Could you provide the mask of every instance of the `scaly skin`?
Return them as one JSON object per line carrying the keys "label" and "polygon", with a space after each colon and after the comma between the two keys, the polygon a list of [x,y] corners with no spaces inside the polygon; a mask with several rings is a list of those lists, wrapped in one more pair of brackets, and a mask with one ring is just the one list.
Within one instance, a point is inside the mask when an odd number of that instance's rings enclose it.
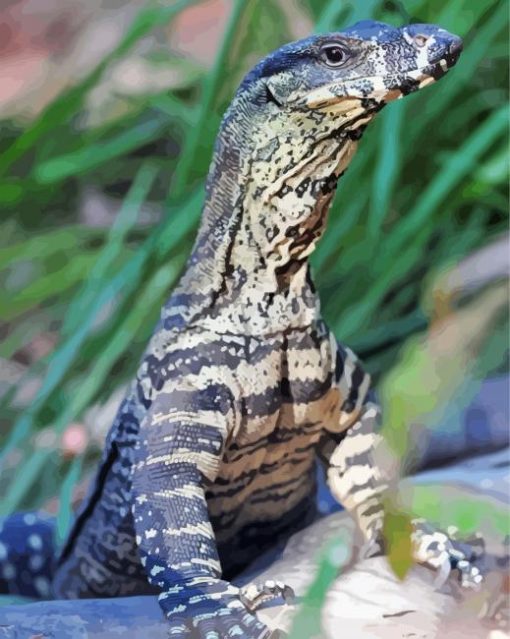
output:
{"label": "scaly skin", "polygon": [[[380,23],[362,22],[341,33],[316,36],[286,46],[265,58],[246,76],[224,118],[214,152],[200,230],[184,276],[162,312],[161,319],[132,386],[111,429],[99,473],[63,551],[53,585],[59,597],[95,597],[157,592],[173,637],[197,636],[201,639],[267,636],[267,629],[245,608],[240,592],[227,581],[264,550],[314,518],[314,471],[317,455],[329,466],[328,479],[333,493],[352,514],[370,545],[379,549],[383,512],[380,500],[389,480],[374,461],[379,411],[370,391],[370,379],[351,350],[338,344],[321,317],[307,259],[325,229],[327,213],[339,179],[348,166],[366,126],[386,103],[437,80],[458,60],[461,40],[432,25],[415,25],[396,29]],[[443,564],[460,558],[433,545],[426,534],[419,536],[419,559]],[[469,562],[463,574],[471,575]]]}

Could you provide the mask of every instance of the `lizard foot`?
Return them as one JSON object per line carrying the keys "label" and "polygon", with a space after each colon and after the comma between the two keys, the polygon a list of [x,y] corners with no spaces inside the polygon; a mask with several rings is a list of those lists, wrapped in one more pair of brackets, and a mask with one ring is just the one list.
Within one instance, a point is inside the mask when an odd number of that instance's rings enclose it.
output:
{"label": "lizard foot", "polygon": [[280,581],[267,580],[262,584],[250,584],[240,589],[240,600],[251,613],[267,602],[282,598],[286,604],[293,604],[295,597],[294,589]]}
{"label": "lizard foot", "polygon": [[199,577],[176,585],[168,592],[161,593],[159,600],[169,623],[169,638],[174,639],[276,639],[280,636],[277,631],[272,631],[255,617],[240,599],[240,590],[227,582],[216,579],[206,579]]}
{"label": "lizard foot", "polygon": [[434,584],[437,589],[441,588],[447,580],[452,570],[458,571],[460,585],[465,588],[478,589],[483,581],[483,575],[474,563],[484,555],[484,546],[483,539],[478,536],[464,542],[457,541],[455,537],[457,532],[453,527],[448,530],[448,535],[435,529],[422,520],[413,520],[414,531],[411,536],[414,548],[414,557],[417,562],[431,567],[438,572]]}

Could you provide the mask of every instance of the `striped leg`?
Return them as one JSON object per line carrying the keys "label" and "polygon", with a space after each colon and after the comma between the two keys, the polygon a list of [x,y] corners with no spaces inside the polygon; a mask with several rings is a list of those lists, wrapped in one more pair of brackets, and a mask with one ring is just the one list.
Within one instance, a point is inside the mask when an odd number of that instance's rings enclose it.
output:
{"label": "striped leg", "polygon": [[389,478],[384,475],[375,458],[375,451],[381,440],[379,432],[381,415],[380,409],[370,388],[370,377],[364,370],[357,356],[348,348],[332,342],[332,348],[336,348],[335,372],[334,383],[340,395],[341,408],[337,423],[325,432],[319,448],[319,456],[326,465],[328,484],[333,495],[352,515],[367,542],[372,545],[374,550],[382,551],[382,541],[381,536],[384,514],[381,497],[388,486]]}
{"label": "striped leg", "polygon": [[147,419],[142,423],[136,453],[133,477],[134,504],[133,513],[140,557],[150,583],[162,590],[158,600],[170,624],[170,636],[179,639],[190,636],[206,639],[219,639],[225,637],[244,637],[254,639],[269,636],[269,630],[255,619],[241,603],[238,588],[221,579],[221,569],[213,531],[209,518],[204,489],[204,477],[212,481],[217,474],[228,426],[221,422],[224,412],[210,410],[210,427],[205,420],[207,411],[200,410],[201,401],[198,393],[187,398],[185,410],[176,410],[178,394],[160,394],[155,400]]}
{"label": "striped leg", "polygon": [[[371,556],[384,553],[384,542],[382,534],[384,516],[383,496],[391,480],[391,469],[382,468],[375,451],[382,441],[379,431],[381,411],[369,389],[369,380],[352,352],[339,346],[337,366],[337,383],[344,400],[340,417],[340,432],[327,434],[322,443],[320,455],[328,464],[328,482],[333,495],[353,516],[366,541],[366,555]],[[414,520],[413,525],[414,531],[412,537],[415,560],[438,571],[437,585],[444,583],[451,569],[458,569],[461,585],[468,587],[477,587],[483,578],[473,562],[481,554],[467,544],[462,544],[452,540],[445,534],[438,532],[421,520]]]}
{"label": "striped leg", "polygon": [[[380,412],[379,407],[370,401],[364,405],[358,420],[347,432],[344,439],[334,448],[329,460],[328,480],[332,493],[354,517],[366,541],[365,556],[372,556],[384,553],[384,542],[382,535],[384,513],[381,499],[390,482],[376,462],[375,450],[382,437],[374,431]],[[471,545],[455,541],[421,520],[413,520],[413,531],[412,538],[415,561],[437,571],[436,587],[444,584],[452,569],[457,569],[462,587],[477,588],[482,581],[482,575],[473,562],[478,559],[483,551]]]}
{"label": "striped leg", "polygon": [[[328,483],[335,498],[351,513],[369,546],[371,553],[382,551],[382,532],[384,513],[382,502],[383,493],[388,488],[389,478],[385,476],[376,462],[374,453],[382,437],[376,432],[380,416],[380,410],[376,403],[367,402],[363,407],[356,422],[351,426],[339,441],[333,436],[325,444],[325,450],[328,459]],[[331,454],[327,454],[328,448]]]}

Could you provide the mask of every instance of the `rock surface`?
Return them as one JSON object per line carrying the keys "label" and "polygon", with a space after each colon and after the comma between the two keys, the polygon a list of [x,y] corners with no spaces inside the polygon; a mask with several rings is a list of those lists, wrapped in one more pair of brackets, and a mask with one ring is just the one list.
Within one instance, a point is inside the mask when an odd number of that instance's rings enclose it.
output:
{"label": "rock surface", "polygon": [[[478,619],[481,609],[490,607],[499,596],[504,598],[502,568],[498,568],[497,557],[503,557],[506,551],[503,542],[490,528],[483,531],[488,541],[487,566],[492,569],[483,592],[469,595],[461,594],[453,579],[439,591],[434,588],[435,573],[422,567],[414,568],[404,582],[399,581],[391,571],[385,558],[368,559],[357,563],[340,574],[330,590],[322,615],[323,639],[440,639],[444,637],[502,639],[508,636],[504,629],[504,618],[488,623]],[[51,601],[0,607],[0,638],[17,639],[111,639],[115,637],[166,639],[166,626],[154,597],[132,597],[110,600]],[[278,579],[293,587],[298,597],[304,594],[315,574],[317,553],[323,543],[341,534],[352,539],[353,527],[347,513],[339,512],[321,519],[305,530],[293,536],[282,549],[261,557],[238,580],[239,586],[250,581],[260,582],[269,579]],[[462,486],[501,507],[509,502],[508,453],[507,449],[418,475],[412,481],[416,484],[440,483],[445,489]],[[259,617],[272,628],[289,629],[295,607],[276,602],[259,611]]]}

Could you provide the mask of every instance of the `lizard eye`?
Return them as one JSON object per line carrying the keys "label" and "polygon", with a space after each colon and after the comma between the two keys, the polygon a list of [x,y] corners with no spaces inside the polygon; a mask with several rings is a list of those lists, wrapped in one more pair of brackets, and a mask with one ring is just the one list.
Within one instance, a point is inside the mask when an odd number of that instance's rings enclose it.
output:
{"label": "lizard eye", "polygon": [[348,58],[348,54],[346,50],[336,43],[330,43],[325,45],[321,49],[321,59],[329,66],[334,67],[338,67],[342,65]]}

